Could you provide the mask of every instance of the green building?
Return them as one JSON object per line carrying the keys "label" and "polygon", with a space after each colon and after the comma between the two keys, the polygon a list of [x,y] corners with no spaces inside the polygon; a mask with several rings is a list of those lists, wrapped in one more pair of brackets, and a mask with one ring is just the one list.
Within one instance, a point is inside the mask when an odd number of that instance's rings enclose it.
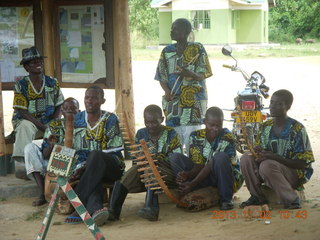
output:
{"label": "green building", "polygon": [[243,43],[268,43],[268,16],[269,6],[274,6],[274,0],[151,0],[151,7],[159,9],[159,44],[167,44],[171,43],[170,32],[172,22],[178,18],[185,18],[189,19],[193,26],[193,31],[190,35],[190,39],[204,44]]}

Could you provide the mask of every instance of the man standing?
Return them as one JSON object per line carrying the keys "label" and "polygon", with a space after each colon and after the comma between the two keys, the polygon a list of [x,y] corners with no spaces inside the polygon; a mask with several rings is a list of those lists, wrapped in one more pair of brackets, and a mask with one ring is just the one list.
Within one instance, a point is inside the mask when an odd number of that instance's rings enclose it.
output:
{"label": "man standing", "polygon": [[[151,153],[155,154],[154,159],[158,159],[157,163],[161,172],[168,176],[165,181],[168,183],[173,183],[175,179],[171,179],[173,175],[169,161],[169,155],[175,152],[181,153],[181,146],[179,138],[177,134],[173,128],[161,125],[164,119],[160,106],[155,105],[148,105],[144,111],[144,120],[146,128],[139,129],[135,137],[135,141],[138,145],[141,139],[143,139],[150,144],[148,144]],[[121,181],[117,181],[114,186],[110,201],[109,212],[109,220],[117,220],[119,219],[122,207],[128,193],[135,193],[147,191],[145,203],[145,208],[140,209],[138,213],[140,217],[153,221],[157,221],[159,213],[158,195],[149,187],[146,189],[144,185],[141,181],[140,175],[138,171],[138,166],[134,165],[127,171],[121,179]]]}
{"label": "man standing", "polygon": [[175,128],[180,137],[182,145],[185,145],[188,153],[188,140],[191,132],[201,128],[207,106],[207,93],[205,79],[212,75],[211,69],[207,54],[202,44],[194,42],[188,42],[187,39],[192,29],[191,23],[186,19],[181,18],[174,21],[171,30],[171,39],[178,42],[174,44],[171,44],[164,48],[161,54],[154,80],[158,80],[165,93],[162,104],[163,109],[166,119],[166,125]]}
{"label": "man standing", "polygon": [[[35,47],[31,47],[22,50],[22,55],[23,57],[20,63],[29,74],[22,79],[16,82],[14,89],[14,95],[13,106],[14,110],[12,122],[15,133],[15,141],[13,150],[12,159],[24,163],[24,147],[38,136],[42,137],[49,121],[59,117],[60,113],[60,109],[64,99],[57,79],[52,78],[44,75],[43,58]],[[23,166],[23,171],[16,170],[16,177],[22,178],[26,177],[24,166]]]}
{"label": "man standing", "polygon": [[270,102],[270,112],[272,119],[267,121],[262,124],[258,133],[255,145],[256,158],[249,154],[246,154],[241,157],[241,170],[244,176],[246,185],[251,195],[247,201],[241,203],[240,207],[252,205],[261,205],[267,203],[261,189],[261,184],[264,183],[276,192],[277,196],[286,209],[296,209],[301,208],[301,202],[295,190],[302,190],[304,185],[310,178],[313,172],[311,164],[314,160],[314,157],[308,136],[305,127],[298,121],[287,116],[287,112],[291,107],[293,100],[293,95],[287,90],[282,89],[275,92],[272,96]]}
{"label": "man standing", "polygon": [[191,133],[190,138],[190,143],[189,158],[181,154],[173,154],[171,158],[171,163],[175,172],[180,191],[185,194],[193,190],[209,186],[217,186],[220,199],[220,210],[229,210],[233,208],[232,196],[240,188],[243,182],[243,178],[240,172],[239,162],[236,155],[235,144],[234,138],[232,134],[227,128],[223,128],[223,122],[224,116],[222,110],[217,107],[211,107],[206,112],[204,124],[205,123],[206,128]]}

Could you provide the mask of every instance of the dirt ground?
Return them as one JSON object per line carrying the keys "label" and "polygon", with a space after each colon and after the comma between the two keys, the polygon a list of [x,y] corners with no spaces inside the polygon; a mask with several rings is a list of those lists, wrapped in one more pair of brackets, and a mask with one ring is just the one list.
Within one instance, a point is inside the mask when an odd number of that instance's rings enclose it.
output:
{"label": "dirt ground", "polygon": [[[281,207],[277,205],[271,205],[271,217],[269,225],[264,219],[245,219],[243,210],[238,207],[239,203],[247,199],[250,195],[244,185],[235,196],[235,210],[236,218],[232,219],[231,213],[218,217],[218,207],[194,213],[188,212],[175,207],[172,203],[162,203],[159,222],[151,222],[138,218],[137,211],[143,206],[144,194],[129,194],[125,202],[120,221],[110,223],[100,228],[106,239],[138,239],[142,240],[153,239],[250,239],[311,240],[318,240],[320,233],[319,223],[320,219],[320,167],[319,163],[320,151],[319,139],[320,127],[320,101],[319,94],[320,56],[314,57],[240,60],[239,64],[250,73],[258,69],[266,78],[271,94],[278,89],[285,88],[291,91],[295,98],[292,108],[289,112],[290,116],[299,120],[306,126],[311,142],[316,160],[313,165],[314,173],[310,182],[305,185],[305,193],[306,199],[303,203],[303,209],[289,211],[290,216],[285,219]],[[39,207],[31,207],[32,198],[12,199],[0,202],[0,240],[18,240],[35,239],[41,225],[47,206]],[[230,70],[222,68],[223,63],[232,64],[232,60],[211,60],[214,76],[207,80],[207,84],[209,96],[209,106],[216,106],[229,109],[233,108],[233,99],[237,91],[244,87],[244,82],[240,74],[230,72]],[[137,129],[143,126],[142,113],[145,106],[152,103],[160,105],[162,92],[158,83],[153,78],[157,62],[143,62],[133,62],[133,74],[136,122]],[[55,214],[47,236],[47,240],[60,239],[75,239],[80,240],[94,239],[84,224],[70,226],[63,223],[65,216]],[[84,109],[82,100],[84,89],[63,89],[64,97],[75,96],[81,103],[81,108]],[[113,91],[106,90],[107,102],[104,107],[113,112],[115,104]],[[10,132],[10,119],[12,112],[11,107],[5,107],[6,133]],[[7,92],[4,95],[4,106],[12,106],[12,94]],[[229,119],[227,110],[224,117]],[[230,122],[226,122],[225,126],[230,126]],[[266,107],[269,101],[265,101]]]}

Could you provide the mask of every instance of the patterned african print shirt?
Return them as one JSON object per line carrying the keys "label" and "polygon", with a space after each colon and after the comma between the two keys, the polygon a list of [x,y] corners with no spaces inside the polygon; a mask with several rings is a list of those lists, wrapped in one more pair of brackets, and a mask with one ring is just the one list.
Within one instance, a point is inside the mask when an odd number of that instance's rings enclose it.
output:
{"label": "patterned african print shirt", "polygon": [[51,121],[56,107],[63,104],[64,98],[58,83],[57,79],[45,76],[43,86],[39,92],[36,91],[28,75],[24,77],[24,78],[15,83],[14,92],[13,108],[15,109],[13,114],[12,123],[15,128],[19,122],[24,118],[18,113],[17,109],[21,109],[28,110],[28,112],[43,124],[47,124]]}
{"label": "patterned african print shirt", "polygon": [[[45,148],[49,146],[48,137],[51,135],[57,136],[58,140],[56,144],[60,145],[64,145],[65,135],[65,119],[55,119],[49,123],[44,134],[44,138],[42,143],[41,150],[43,152]],[[79,164],[85,162],[86,158],[82,153],[82,155],[80,154],[79,156],[78,152],[76,152],[77,162],[76,164]],[[75,128],[74,130],[73,133],[77,132]]]}
{"label": "patterned african print shirt", "polygon": [[[86,159],[91,151],[96,150],[105,150],[114,148],[118,148],[123,146],[123,142],[122,135],[120,130],[118,117],[113,113],[108,112],[102,110],[100,118],[96,125],[92,127],[88,124],[87,119],[87,112],[83,111],[75,115],[75,124],[73,144],[73,148],[77,150],[77,154],[82,158]],[[117,151],[112,154],[117,156],[121,163],[122,170],[125,166],[121,152],[122,151]]]}
{"label": "patterned african print shirt", "polygon": [[62,145],[64,144],[65,134],[65,125],[64,123],[65,119],[57,119],[55,120],[51,121],[45,131],[44,135],[44,139],[42,145],[42,150],[49,145],[49,144],[47,140],[48,139],[50,135],[55,135],[59,141],[55,144]]}
{"label": "patterned african print shirt", "polygon": [[176,52],[176,44],[169,45],[163,49],[158,64],[155,79],[162,82],[166,82],[171,90],[175,97],[172,101],[167,102],[164,96],[162,100],[162,105],[166,120],[166,125],[171,127],[202,124],[207,107],[207,97],[206,80],[204,79],[200,81],[185,78],[181,79],[175,72],[177,72],[177,66],[183,66],[196,73],[202,73],[205,78],[212,76],[211,68],[207,54],[202,44],[189,42],[183,54],[179,57]]}
{"label": "patterned african print shirt", "polygon": [[182,153],[182,148],[179,137],[175,130],[173,128],[165,126],[162,126],[162,131],[159,138],[157,142],[155,143],[152,142],[148,133],[147,128],[143,128],[138,130],[135,137],[135,141],[138,145],[141,139],[143,139],[147,142],[149,143],[148,146],[150,150],[151,153],[155,153],[157,156],[157,160],[161,159],[168,160],[168,155],[171,153]]}
{"label": "patterned african print shirt", "polygon": [[232,134],[227,128],[223,128],[218,136],[214,140],[211,144],[206,138],[206,129],[203,129],[195,131],[190,134],[190,143],[189,156],[192,161],[196,164],[205,164],[213,157],[216,152],[222,152],[226,153],[229,157],[232,165],[233,170],[233,174],[235,179],[233,188],[235,192],[240,188],[243,182],[243,177],[240,171],[240,163],[237,157],[236,153],[234,136]]}
{"label": "patterned african print shirt", "polygon": [[264,150],[271,151],[285,158],[295,160],[297,159],[301,160],[306,161],[306,166],[304,171],[300,169],[296,169],[300,182],[298,187],[298,191],[303,189],[303,184],[307,182],[311,177],[313,173],[313,169],[310,163],[314,162],[314,157],[311,146],[305,127],[301,123],[294,119],[288,117],[284,128],[281,132],[279,138],[275,135],[272,129],[273,123],[274,125],[273,119],[266,121],[261,124],[257,137],[255,145],[257,146],[261,146]]}

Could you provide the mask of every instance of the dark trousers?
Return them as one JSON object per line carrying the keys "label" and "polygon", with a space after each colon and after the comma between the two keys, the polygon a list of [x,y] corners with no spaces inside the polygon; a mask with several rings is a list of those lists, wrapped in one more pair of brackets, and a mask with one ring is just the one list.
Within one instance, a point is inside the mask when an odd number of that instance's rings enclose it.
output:
{"label": "dark trousers", "polygon": [[[211,169],[210,174],[195,188],[197,189],[209,186],[213,186],[218,188],[219,196],[221,202],[228,202],[232,200],[233,192],[233,185],[234,179],[232,167],[231,162],[229,157],[226,153],[222,152],[218,152],[214,154],[213,158],[209,160],[207,164],[211,164]],[[173,170],[176,176],[181,171],[189,171],[195,166],[191,159],[182,154],[175,153],[170,156],[170,162]]]}
{"label": "dark trousers", "polygon": [[[126,171],[121,179],[121,183],[125,186],[129,193],[135,193],[144,192],[146,191],[145,184],[141,181],[140,174],[146,173],[148,172],[139,173],[138,171],[139,167],[137,165],[133,165],[130,169]],[[158,168],[163,176],[164,175],[165,175],[164,179],[166,183],[169,188],[174,188],[176,187],[175,180],[175,176],[173,173],[169,162],[165,160],[159,160],[157,163]]]}
{"label": "dark trousers", "polygon": [[77,185],[75,191],[79,198],[86,208],[88,212],[92,215],[96,211],[103,208],[103,198],[104,194],[103,183],[108,182],[113,182],[119,180],[123,174],[123,170],[121,170],[119,160],[116,155],[104,153],[100,151],[92,151],[89,155],[86,161],[86,168]]}

